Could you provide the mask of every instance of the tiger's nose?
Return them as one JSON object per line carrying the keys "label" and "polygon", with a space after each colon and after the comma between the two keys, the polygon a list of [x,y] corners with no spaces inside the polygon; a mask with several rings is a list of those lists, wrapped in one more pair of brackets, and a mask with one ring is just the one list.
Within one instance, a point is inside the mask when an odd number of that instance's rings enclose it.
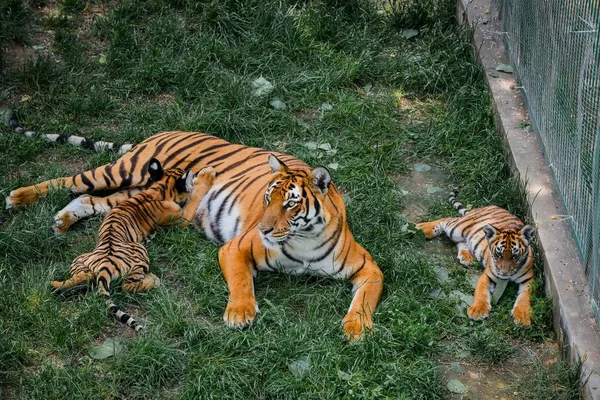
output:
{"label": "tiger's nose", "polygon": [[259,225],[258,227],[262,234],[265,235],[266,235],[270,233],[274,230],[274,227],[264,226]]}

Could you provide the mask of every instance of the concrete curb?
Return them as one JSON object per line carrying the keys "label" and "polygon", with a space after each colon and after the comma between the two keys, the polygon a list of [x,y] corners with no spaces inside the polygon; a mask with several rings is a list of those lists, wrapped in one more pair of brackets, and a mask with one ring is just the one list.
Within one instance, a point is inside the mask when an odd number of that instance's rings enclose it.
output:
{"label": "concrete curb", "polygon": [[[537,242],[542,252],[545,274],[546,292],[553,300],[554,325],[558,343],[572,362],[579,357],[585,360],[583,365],[584,395],[586,399],[600,399],[600,333],[590,307],[591,303],[588,282],[575,245],[568,220],[554,217],[564,214],[558,193],[545,158],[542,146],[535,132],[527,132],[519,127],[527,118],[526,104],[514,75],[496,71],[495,67],[500,63],[509,64],[509,59],[504,48],[502,26],[496,7],[492,7],[492,0],[477,0],[471,3],[466,0],[458,0],[457,17],[460,23],[467,23],[474,28],[474,43],[478,58],[486,73],[487,82],[493,97],[497,127],[504,139],[510,162],[515,174],[525,186],[533,220],[537,229]],[[488,75],[494,71],[500,76],[493,78]]]}

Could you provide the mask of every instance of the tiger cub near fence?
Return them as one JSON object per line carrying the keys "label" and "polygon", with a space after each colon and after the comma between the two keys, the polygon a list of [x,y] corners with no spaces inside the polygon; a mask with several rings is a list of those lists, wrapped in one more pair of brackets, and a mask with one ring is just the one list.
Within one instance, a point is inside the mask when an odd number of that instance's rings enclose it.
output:
{"label": "tiger cub near fence", "polygon": [[531,325],[531,306],[530,297],[533,289],[531,285],[534,279],[533,260],[533,252],[530,244],[534,233],[534,227],[524,224],[521,220],[506,210],[496,206],[490,206],[468,210],[456,199],[457,191],[453,190],[449,200],[461,216],[416,224],[416,228],[423,231],[427,239],[431,239],[443,232],[457,244],[458,250],[457,258],[462,265],[469,265],[475,257],[484,267],[485,271],[477,281],[473,303],[467,310],[468,317],[475,320],[486,318],[491,310],[490,293],[492,293],[499,279],[507,279],[519,285],[518,296],[511,311],[517,325],[527,326]]}
{"label": "tiger cub near fence", "polygon": [[[138,331],[144,329],[134,318],[120,309],[110,298],[110,285],[113,280],[123,277],[122,290],[131,293],[148,291],[158,286],[160,282],[158,277],[149,272],[149,259],[147,251],[142,242],[150,236],[158,225],[169,225],[182,220],[181,224],[185,225],[190,222],[201,199],[210,188],[215,178],[215,170],[209,167],[201,170],[195,178],[192,172],[177,168],[164,170],[156,159],[152,159],[147,166],[152,183],[148,189],[121,203],[111,210],[106,216],[100,227],[97,245],[92,252],[80,255],[73,262],[70,269],[71,278],[64,281],[52,281],[51,286],[57,290],[62,290],[91,281],[95,282],[99,292],[104,296],[108,309],[118,320]],[[186,206],[183,210],[179,204],[188,199]]]}

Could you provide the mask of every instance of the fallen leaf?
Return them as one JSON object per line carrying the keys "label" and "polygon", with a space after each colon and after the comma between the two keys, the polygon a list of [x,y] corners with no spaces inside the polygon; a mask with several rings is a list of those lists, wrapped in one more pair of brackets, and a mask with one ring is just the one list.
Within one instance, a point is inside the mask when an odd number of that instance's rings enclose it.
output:
{"label": "fallen leaf", "polygon": [[434,289],[428,293],[427,297],[431,299],[445,298],[446,297],[442,290],[443,289]]}
{"label": "fallen leaf", "polygon": [[457,393],[461,394],[466,393],[468,392],[468,388],[459,380],[457,379],[453,379],[448,381],[447,385],[446,385],[448,390],[453,393]]}
{"label": "fallen leaf", "polygon": [[489,76],[493,78],[498,78],[499,76],[500,75],[496,72],[492,72],[488,73]]}
{"label": "fallen leaf", "polygon": [[447,282],[449,279],[449,273],[447,269],[443,267],[437,266],[436,267],[435,265],[434,270],[441,284],[442,283]]}
{"label": "fallen leaf", "polygon": [[333,110],[333,106],[331,104],[324,102],[324,104],[323,102],[319,108],[322,111],[331,111]]}
{"label": "fallen leaf", "polygon": [[89,349],[88,355],[92,358],[98,360],[103,359],[120,354],[123,350],[123,345],[118,341],[114,339],[110,338],[105,340],[103,344],[99,346],[95,346]]}
{"label": "fallen leaf", "polygon": [[331,144],[326,142],[326,143],[319,144],[317,147],[327,152],[332,150],[332,148]]}
{"label": "fallen leaf", "polygon": [[407,39],[409,39],[418,35],[419,33],[419,31],[414,29],[404,29],[402,33],[403,36]]}
{"label": "fallen leaf", "polygon": [[275,109],[278,110],[285,110],[286,108],[286,104],[281,100],[277,98],[273,99],[268,103]]}
{"label": "fallen leaf", "polygon": [[463,375],[466,373],[465,369],[459,364],[455,362],[451,363],[451,370],[454,372],[458,374]]}
{"label": "fallen leaf", "polygon": [[507,64],[498,64],[495,69],[498,71],[504,72],[507,73],[513,73],[513,70],[511,66]]}
{"label": "fallen leaf", "polygon": [[338,370],[338,377],[341,379],[345,381],[349,381],[351,379],[351,375],[347,373],[340,370]]}
{"label": "fallen leaf", "polygon": [[21,102],[26,102],[30,100],[31,98],[31,96],[27,95],[23,95],[21,98]]}
{"label": "fallen leaf", "polygon": [[328,164],[327,167],[328,168],[333,170],[337,170],[339,168],[339,164],[337,163],[330,163],[332,164]]}
{"label": "fallen leaf", "polygon": [[301,379],[308,369],[309,369],[310,365],[310,360],[308,356],[300,359],[296,361],[291,362],[288,367],[292,373],[297,379]]}
{"label": "fallen leaf", "polygon": [[265,77],[260,76],[260,77],[253,81],[251,85],[255,88],[254,89],[251,93],[255,96],[260,96],[265,95],[272,91],[274,87],[273,83],[272,83],[264,78]]}
{"label": "fallen leaf", "polygon": [[305,141],[304,146],[310,150],[316,150],[318,145],[316,142],[309,141],[311,142],[306,142]]}
{"label": "fallen leaf", "polygon": [[508,283],[508,279],[498,279],[492,296],[492,300],[493,304],[497,304],[504,292],[506,288]]}
{"label": "fallen leaf", "polygon": [[431,170],[431,166],[426,164],[420,163],[414,163],[413,166],[415,171],[418,172],[426,172]]}

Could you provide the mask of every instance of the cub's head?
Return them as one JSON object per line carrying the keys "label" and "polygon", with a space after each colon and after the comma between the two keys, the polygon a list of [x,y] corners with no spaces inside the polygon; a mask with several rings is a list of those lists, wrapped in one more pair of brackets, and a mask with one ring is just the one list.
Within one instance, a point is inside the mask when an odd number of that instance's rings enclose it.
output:
{"label": "cub's head", "polygon": [[181,203],[186,200],[193,185],[194,174],[190,171],[185,171],[179,168],[172,168],[164,170],[158,159],[152,158],[148,165],[148,172],[152,183],[149,189],[151,191],[162,200],[171,200],[177,203]]}
{"label": "cub's head", "polygon": [[529,245],[533,237],[535,231],[532,226],[527,225],[520,229],[498,229],[491,225],[486,225],[483,229],[487,239],[491,258],[493,263],[491,267],[493,271],[500,277],[504,276],[507,277],[517,272],[527,261],[529,257]]}
{"label": "cub's head", "polygon": [[331,178],[327,169],[322,167],[315,168],[311,171],[290,169],[274,155],[269,155],[269,163],[274,174],[264,194],[264,213],[258,224],[258,228],[263,241],[273,244],[280,243],[297,238],[306,238],[314,236],[322,231],[325,224],[325,211],[322,205],[331,183]]}

